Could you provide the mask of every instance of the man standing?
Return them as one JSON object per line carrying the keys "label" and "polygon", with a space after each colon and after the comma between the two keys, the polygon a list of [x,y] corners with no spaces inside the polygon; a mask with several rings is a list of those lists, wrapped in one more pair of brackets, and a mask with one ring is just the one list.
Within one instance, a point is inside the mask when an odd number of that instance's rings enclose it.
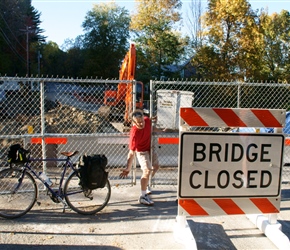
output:
{"label": "man standing", "polygon": [[138,161],[143,172],[141,178],[141,194],[139,198],[139,203],[146,205],[153,205],[154,203],[148,195],[149,191],[147,188],[149,181],[150,174],[152,171],[152,178],[157,171],[159,167],[157,157],[156,155],[153,155],[153,162],[151,163],[150,151],[151,141],[151,135],[152,131],[151,120],[143,114],[143,110],[135,110],[132,114],[132,121],[133,125],[130,131],[129,150],[127,158],[127,165],[126,169],[121,172],[120,177],[122,178],[127,177],[131,169],[135,152],[137,157]]}

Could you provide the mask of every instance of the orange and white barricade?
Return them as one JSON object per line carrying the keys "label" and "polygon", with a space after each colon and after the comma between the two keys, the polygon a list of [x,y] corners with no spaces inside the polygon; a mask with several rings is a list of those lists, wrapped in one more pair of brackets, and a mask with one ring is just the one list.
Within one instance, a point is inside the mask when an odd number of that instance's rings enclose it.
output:
{"label": "orange and white barricade", "polygon": [[[285,110],[275,109],[254,109],[246,108],[242,109],[228,108],[190,108],[182,107],[180,111],[180,119],[179,146],[178,207],[177,226],[175,233],[177,239],[186,235],[185,231],[188,226],[186,222],[186,216],[211,216],[244,214],[248,216],[254,214],[263,225],[256,224],[266,235],[275,244],[279,247],[289,246],[289,239],[280,231],[281,227],[277,221],[277,214],[280,210],[281,186],[281,181],[283,161],[284,137],[282,133],[255,133],[203,132],[192,131],[192,127],[213,127],[224,128],[251,127],[260,128],[264,127],[282,130],[285,122]],[[256,214],[268,214],[268,220],[262,219]],[[195,244],[194,238],[190,237],[189,244]],[[175,138],[174,143],[178,143]]]}

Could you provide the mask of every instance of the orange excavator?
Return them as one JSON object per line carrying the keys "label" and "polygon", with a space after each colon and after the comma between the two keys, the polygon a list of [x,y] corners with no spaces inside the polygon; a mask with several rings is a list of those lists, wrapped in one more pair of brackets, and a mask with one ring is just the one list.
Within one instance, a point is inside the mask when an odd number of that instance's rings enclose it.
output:
{"label": "orange excavator", "polygon": [[[129,115],[133,110],[133,81],[135,79],[136,61],[136,51],[135,44],[130,44],[130,48],[125,57],[121,66],[119,73],[119,78],[120,82],[117,87],[117,89],[110,89],[105,91],[104,96],[104,103],[106,107],[110,107],[110,113],[119,111],[124,112],[124,116],[123,125],[128,126],[130,123]],[[136,108],[143,108],[143,94],[144,90],[142,82],[136,82]],[[121,82],[123,81],[132,81],[132,82]]]}

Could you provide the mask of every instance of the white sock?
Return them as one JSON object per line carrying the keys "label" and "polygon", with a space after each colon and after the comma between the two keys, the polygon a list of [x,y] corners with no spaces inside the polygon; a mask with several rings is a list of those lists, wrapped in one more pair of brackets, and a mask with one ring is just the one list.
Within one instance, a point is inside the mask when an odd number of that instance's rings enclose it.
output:
{"label": "white sock", "polygon": [[141,194],[144,198],[146,194],[146,191],[141,191]]}

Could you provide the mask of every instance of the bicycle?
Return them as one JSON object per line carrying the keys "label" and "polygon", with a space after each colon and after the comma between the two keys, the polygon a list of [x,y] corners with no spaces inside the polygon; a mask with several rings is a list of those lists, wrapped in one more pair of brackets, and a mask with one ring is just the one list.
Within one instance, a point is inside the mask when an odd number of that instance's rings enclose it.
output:
{"label": "bicycle", "polygon": [[[89,215],[95,214],[103,209],[108,203],[111,196],[111,187],[108,178],[104,187],[91,190],[83,187],[80,184],[80,170],[71,162],[71,157],[77,155],[78,151],[72,152],[62,152],[61,154],[67,158],[63,159],[35,159],[31,158],[19,167],[17,165],[0,171],[0,216],[9,219],[19,218],[29,212],[38,200],[39,192],[36,180],[37,179],[43,183],[46,188],[47,193],[54,203],[63,203],[63,213],[67,207],[80,214]],[[47,161],[49,160],[64,161],[63,168],[58,187],[51,187],[46,181],[41,178],[41,174],[36,172],[29,163],[36,161]],[[70,168],[72,171],[65,181],[65,175]]]}

